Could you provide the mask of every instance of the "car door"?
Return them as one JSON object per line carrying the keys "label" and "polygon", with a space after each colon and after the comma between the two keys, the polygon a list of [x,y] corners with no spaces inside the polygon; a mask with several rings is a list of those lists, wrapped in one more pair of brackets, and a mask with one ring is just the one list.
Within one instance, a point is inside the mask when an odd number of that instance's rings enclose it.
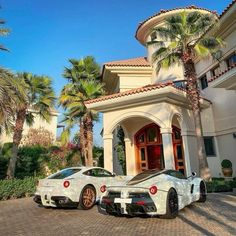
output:
{"label": "car door", "polygon": [[181,172],[173,170],[171,170],[168,174],[172,176],[174,180],[175,184],[177,188],[177,191],[179,195],[181,202],[182,207],[183,207],[191,203],[191,181],[184,176]]}

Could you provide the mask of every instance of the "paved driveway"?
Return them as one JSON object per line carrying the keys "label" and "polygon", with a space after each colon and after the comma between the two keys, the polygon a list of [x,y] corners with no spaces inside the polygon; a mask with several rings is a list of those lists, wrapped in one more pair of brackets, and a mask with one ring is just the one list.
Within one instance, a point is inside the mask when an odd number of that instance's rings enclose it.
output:
{"label": "paved driveway", "polygon": [[0,235],[5,236],[16,236],[20,235],[25,236],[29,236],[40,235],[45,236],[54,235],[61,236],[66,235],[70,236],[74,235],[78,236],[83,235],[95,235],[104,236],[109,235],[114,236],[118,235],[120,236],[159,235],[163,236],[172,235],[186,235],[190,236],[199,235],[219,235],[223,236],[230,235],[236,235],[236,196],[221,194],[209,194],[207,203],[195,203],[180,211],[179,216],[173,220],[168,220],[156,218],[144,218],[136,217],[132,218],[108,216],[98,213],[97,206],[88,211],[79,210],[51,209],[45,209],[36,205],[31,198],[19,199],[0,202]]}

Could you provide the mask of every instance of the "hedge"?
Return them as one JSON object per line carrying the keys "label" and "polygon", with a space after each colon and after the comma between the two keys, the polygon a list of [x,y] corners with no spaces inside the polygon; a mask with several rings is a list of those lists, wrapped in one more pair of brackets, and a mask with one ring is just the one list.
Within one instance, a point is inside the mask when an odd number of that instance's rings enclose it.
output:
{"label": "hedge", "polygon": [[206,182],[207,190],[208,193],[215,192],[228,192],[232,191],[233,188],[236,188],[236,180],[234,177],[233,180],[227,181],[224,180],[224,178],[213,178],[211,182]]}
{"label": "hedge", "polygon": [[36,185],[38,178],[30,177],[26,177],[28,178],[20,179],[4,180],[0,180],[0,200],[4,200],[18,198],[31,196],[35,193],[36,189]]}

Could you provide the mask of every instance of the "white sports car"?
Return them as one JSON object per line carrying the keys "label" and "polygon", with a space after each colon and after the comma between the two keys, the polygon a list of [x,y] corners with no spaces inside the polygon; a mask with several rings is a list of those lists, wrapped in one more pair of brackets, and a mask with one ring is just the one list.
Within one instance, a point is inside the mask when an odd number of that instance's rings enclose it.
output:
{"label": "white sports car", "polygon": [[124,183],[132,177],[125,176],[117,176],[102,168],[98,167],[73,167],[64,169],[56,173],[51,175],[45,179],[39,180],[36,192],[34,198],[35,202],[42,205],[46,207],[80,207],[83,209],[90,209],[100,197],[101,193],[100,188],[105,185],[120,185]]}
{"label": "white sports car", "polygon": [[102,211],[105,211],[109,214],[119,215],[124,214],[133,216],[136,215],[145,214],[153,216],[158,214],[164,218],[175,218],[177,215],[179,210],[195,201],[204,202],[206,201],[206,186],[203,180],[200,178],[195,177],[196,173],[193,173],[191,177],[186,178],[182,173],[174,170],[162,170],[154,169],[145,171],[137,175],[124,185],[122,186],[110,186],[101,188],[103,195],[100,200],[100,207]]}

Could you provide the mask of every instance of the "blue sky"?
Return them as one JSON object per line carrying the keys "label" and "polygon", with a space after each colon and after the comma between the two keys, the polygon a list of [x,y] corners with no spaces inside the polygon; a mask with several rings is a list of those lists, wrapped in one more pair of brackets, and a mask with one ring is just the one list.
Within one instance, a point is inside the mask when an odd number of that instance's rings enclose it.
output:
{"label": "blue sky", "polygon": [[[15,72],[26,71],[41,75],[41,74],[48,75],[53,78],[56,94],[58,95],[61,89],[66,82],[61,76],[64,66],[68,66],[68,58],[79,58],[89,55],[93,55],[100,64],[105,62],[141,56],[145,56],[145,48],[137,42],[134,36],[138,23],[163,9],[168,9],[193,5],[210,9],[221,13],[223,10],[232,0],[219,0],[215,1],[203,0],[181,0],[177,1],[169,0],[125,0],[89,0],[87,1],[77,0],[0,0],[0,4],[2,8],[0,11],[0,17],[7,21],[6,26],[10,28],[12,32],[8,37],[0,39],[0,44],[3,44],[10,49],[11,53],[0,53],[0,65]],[[102,145],[102,139],[99,134],[102,128],[102,118],[99,123],[95,125],[95,144]]]}

